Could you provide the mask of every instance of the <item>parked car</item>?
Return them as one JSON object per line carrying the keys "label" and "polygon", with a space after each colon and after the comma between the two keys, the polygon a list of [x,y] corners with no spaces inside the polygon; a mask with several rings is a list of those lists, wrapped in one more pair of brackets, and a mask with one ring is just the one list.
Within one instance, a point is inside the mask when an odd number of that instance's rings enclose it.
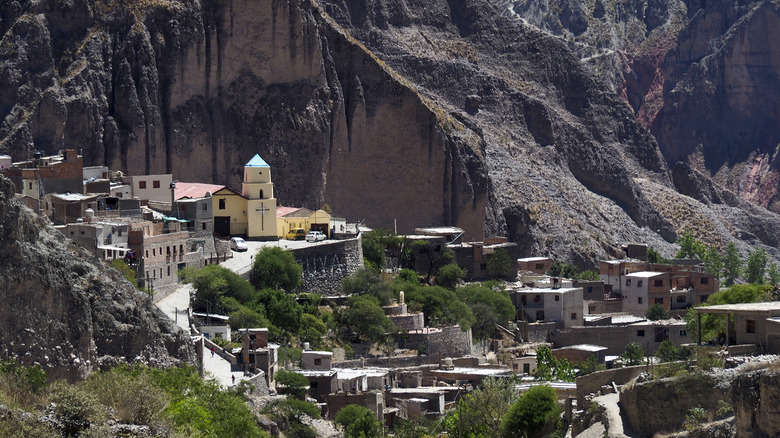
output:
{"label": "parked car", "polygon": [[243,238],[238,237],[234,237],[230,239],[230,246],[231,250],[241,252],[249,250],[247,244]]}
{"label": "parked car", "polygon": [[285,238],[289,240],[304,240],[306,236],[306,230],[302,228],[293,228],[286,234]]}
{"label": "parked car", "polygon": [[313,242],[322,241],[326,239],[326,236],[320,231],[311,231],[305,236],[305,240],[308,242]]}

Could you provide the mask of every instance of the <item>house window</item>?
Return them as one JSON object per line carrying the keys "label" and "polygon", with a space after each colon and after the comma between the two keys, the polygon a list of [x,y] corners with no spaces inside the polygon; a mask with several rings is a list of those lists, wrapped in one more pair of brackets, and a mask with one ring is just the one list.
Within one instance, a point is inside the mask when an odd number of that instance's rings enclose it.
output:
{"label": "house window", "polygon": [[677,296],[676,301],[678,303],[685,303],[686,301],[686,297],[683,295],[679,295],[681,296]]}
{"label": "house window", "polygon": [[264,191],[261,189],[259,192],[259,198],[262,198],[260,199],[264,198]]}
{"label": "house window", "polygon": [[555,295],[555,300],[556,302],[560,301],[560,297],[559,295]]}
{"label": "house window", "polygon": [[686,329],[683,329],[679,330],[679,336],[682,337],[686,337],[687,335],[687,331]]}
{"label": "house window", "polygon": [[226,201],[223,197],[223,199],[219,199],[219,209],[222,210],[226,209]]}
{"label": "house window", "polygon": [[156,250],[154,247],[152,251],[153,256],[156,256]]}
{"label": "house window", "polygon": [[202,209],[203,211],[207,211],[208,209],[208,203],[203,203],[202,205]]}
{"label": "house window", "polygon": [[700,298],[700,302],[703,303],[707,301],[708,297],[708,295],[701,295]]}
{"label": "house window", "polygon": [[591,314],[595,314],[596,312],[596,306],[594,305],[589,305],[588,308],[588,313]]}
{"label": "house window", "polygon": [[571,321],[572,320],[576,320],[577,318],[577,314],[576,312],[572,312],[570,316]]}
{"label": "house window", "polygon": [[642,297],[638,297],[638,304],[642,304],[643,302],[643,301]]}
{"label": "house window", "polygon": [[170,276],[171,274],[170,267],[170,266],[167,266],[167,276],[171,277]]}
{"label": "house window", "polygon": [[139,189],[146,189],[146,181],[139,181]]}
{"label": "house window", "polygon": [[756,320],[751,319],[747,319],[746,322],[746,327],[745,332],[753,334],[756,333]]}
{"label": "house window", "polygon": [[631,279],[626,279],[626,286],[631,286]]}
{"label": "house window", "polygon": [[544,269],[544,264],[539,264],[541,263],[537,264],[536,263],[536,268],[534,269],[542,270],[540,269]]}
{"label": "house window", "polygon": [[637,287],[642,287],[643,285],[643,280],[638,280],[637,283]]}
{"label": "house window", "polygon": [[153,188],[160,188],[160,181],[158,180],[154,180],[153,183]]}
{"label": "house window", "polygon": [[29,184],[28,188],[30,189],[28,190],[32,190],[32,182],[27,183]]}
{"label": "house window", "polygon": [[202,230],[206,230],[207,229],[207,225],[206,222],[203,222],[202,225]]}
{"label": "house window", "polygon": [[530,374],[530,364],[526,363],[524,363],[523,366],[523,373],[526,374]]}
{"label": "house window", "polygon": [[487,269],[486,263],[481,263],[480,266],[480,270],[484,270],[483,271]]}
{"label": "house window", "polygon": [[654,282],[654,286],[656,287],[660,287],[663,286],[663,280],[655,280]]}
{"label": "house window", "polygon": [[637,330],[637,337],[644,337],[645,335],[645,330]]}
{"label": "house window", "polygon": [[314,365],[318,365],[317,366],[322,364],[322,359],[320,358],[315,358],[314,361]]}
{"label": "house window", "polygon": [[121,198],[123,197],[123,193],[121,192],[117,192],[116,195],[117,198]]}
{"label": "house window", "polygon": [[655,298],[654,300],[654,304],[663,305],[664,303],[664,299],[662,298]]}
{"label": "house window", "polygon": [[708,278],[706,277],[702,277],[700,281],[700,284],[704,285],[708,284]]}
{"label": "house window", "polygon": [[587,293],[591,293],[593,292],[593,288],[592,286],[588,286],[587,291]]}

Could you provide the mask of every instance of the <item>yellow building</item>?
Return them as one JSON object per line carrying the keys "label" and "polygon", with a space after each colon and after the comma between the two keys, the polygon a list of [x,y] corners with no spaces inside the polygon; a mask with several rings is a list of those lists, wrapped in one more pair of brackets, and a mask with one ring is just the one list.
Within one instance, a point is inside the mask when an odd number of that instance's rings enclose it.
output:
{"label": "yellow building", "polygon": [[276,208],[276,200],[274,196],[270,167],[257,153],[244,167],[244,177],[242,187],[242,194],[247,200],[247,206],[246,210],[248,226],[247,235],[248,239],[267,240],[273,240],[277,238]]}
{"label": "yellow building", "polygon": [[247,213],[247,205],[248,199],[241,194],[228,187],[224,187],[212,193],[212,209],[214,217],[214,233],[219,236],[226,237],[240,235],[242,236],[247,235],[248,226]]}
{"label": "yellow building", "polygon": [[212,206],[214,214],[214,226],[215,234],[223,236],[232,236],[239,235],[256,240],[275,240],[277,236],[276,207],[271,176],[270,167],[257,153],[244,167],[244,176],[241,194],[227,186],[212,193]]}
{"label": "yellow building", "polygon": [[304,228],[307,232],[311,230],[322,231],[326,236],[330,237],[330,223],[331,215],[322,209],[314,211],[306,208],[288,207],[278,207],[276,212],[277,228],[278,238],[284,238],[288,231],[295,228]]}

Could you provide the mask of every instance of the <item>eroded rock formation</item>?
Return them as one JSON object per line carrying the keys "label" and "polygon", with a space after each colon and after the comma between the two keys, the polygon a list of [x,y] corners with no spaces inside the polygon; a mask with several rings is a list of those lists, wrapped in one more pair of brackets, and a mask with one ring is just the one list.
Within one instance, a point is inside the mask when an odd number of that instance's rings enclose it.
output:
{"label": "eroded rock formation", "polygon": [[153,303],[149,296],[136,289],[116,271],[68,240],[47,221],[24,206],[14,198],[13,184],[8,179],[0,177],[0,299],[3,304],[0,308],[0,357],[15,357],[24,365],[39,363],[51,378],[81,379],[89,372],[102,366],[125,362],[138,362],[159,366],[169,366],[184,362],[192,362],[194,358],[189,339]]}

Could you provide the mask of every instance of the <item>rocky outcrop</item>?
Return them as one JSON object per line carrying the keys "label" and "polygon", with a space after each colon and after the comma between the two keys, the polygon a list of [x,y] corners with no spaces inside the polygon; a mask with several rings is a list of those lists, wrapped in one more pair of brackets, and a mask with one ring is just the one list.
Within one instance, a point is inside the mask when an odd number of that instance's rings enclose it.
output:
{"label": "rocky outcrop", "polygon": [[738,437],[752,437],[775,436],[780,428],[780,375],[776,370],[759,370],[736,377],[732,385],[732,396]]}
{"label": "rocky outcrop", "polygon": [[157,309],[149,296],[137,290],[116,271],[68,240],[45,220],[28,209],[15,199],[13,185],[8,179],[0,177],[0,285],[0,295],[3,305],[0,309],[0,356],[17,358],[24,365],[39,363],[51,378],[78,380],[94,369],[123,362],[139,362],[157,366],[169,366],[182,362],[192,362],[194,358],[188,337]]}

